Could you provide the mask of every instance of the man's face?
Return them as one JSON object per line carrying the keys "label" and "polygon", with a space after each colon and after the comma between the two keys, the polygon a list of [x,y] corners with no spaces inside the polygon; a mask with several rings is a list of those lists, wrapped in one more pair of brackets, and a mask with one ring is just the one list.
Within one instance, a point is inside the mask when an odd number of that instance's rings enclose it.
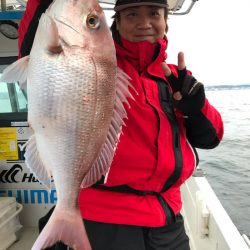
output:
{"label": "man's face", "polygon": [[157,39],[165,37],[164,36],[166,28],[165,9],[160,7],[150,6],[139,6],[137,7],[133,7],[125,9],[120,11],[120,18],[117,22],[117,28],[121,36],[126,39],[133,42],[145,41],[146,40],[152,43],[156,42]]}

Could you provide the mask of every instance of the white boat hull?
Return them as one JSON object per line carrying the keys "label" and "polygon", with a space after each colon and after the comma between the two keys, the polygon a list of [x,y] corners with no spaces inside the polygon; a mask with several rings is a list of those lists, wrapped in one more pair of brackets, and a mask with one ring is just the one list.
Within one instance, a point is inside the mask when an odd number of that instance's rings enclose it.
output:
{"label": "white boat hull", "polygon": [[249,240],[245,234],[243,238],[230,218],[215,194],[210,185],[205,177],[191,177],[182,187],[183,208],[182,213],[185,219],[185,223],[186,231],[190,239],[190,245],[192,250],[250,250]]}

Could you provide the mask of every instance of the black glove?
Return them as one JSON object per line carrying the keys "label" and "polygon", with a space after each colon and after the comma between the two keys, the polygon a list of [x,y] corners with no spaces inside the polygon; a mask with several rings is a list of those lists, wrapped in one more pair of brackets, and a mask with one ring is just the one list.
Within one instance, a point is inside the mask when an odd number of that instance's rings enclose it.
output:
{"label": "black glove", "polygon": [[186,115],[191,115],[198,114],[202,108],[205,102],[205,93],[203,84],[199,82],[192,76],[188,74],[187,73],[186,68],[185,68],[181,70],[178,69],[178,78],[171,73],[171,75],[167,77],[167,79],[173,90],[173,101],[174,107],[175,107]]}

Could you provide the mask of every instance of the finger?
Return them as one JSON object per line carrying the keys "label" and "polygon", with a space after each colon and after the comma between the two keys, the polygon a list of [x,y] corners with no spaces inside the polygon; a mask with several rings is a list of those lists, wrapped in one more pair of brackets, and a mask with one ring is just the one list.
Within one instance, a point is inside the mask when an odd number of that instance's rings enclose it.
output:
{"label": "finger", "polygon": [[183,52],[179,52],[178,55],[178,69],[181,70],[185,69],[186,65],[185,64],[184,53]]}
{"label": "finger", "polygon": [[170,69],[166,63],[167,62],[162,62],[161,67],[162,65],[162,69],[163,71],[165,76],[167,76],[167,77],[171,75],[172,73]]}

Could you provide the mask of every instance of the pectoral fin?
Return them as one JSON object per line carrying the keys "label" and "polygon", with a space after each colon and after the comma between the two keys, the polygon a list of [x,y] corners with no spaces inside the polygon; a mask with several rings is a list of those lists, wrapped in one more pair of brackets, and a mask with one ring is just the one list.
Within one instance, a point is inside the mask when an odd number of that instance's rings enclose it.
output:
{"label": "pectoral fin", "polygon": [[21,88],[25,90],[27,89],[27,80],[28,70],[29,60],[29,56],[26,56],[18,60],[10,65],[4,70],[2,75],[0,79],[1,82],[11,83],[18,82]]}
{"label": "pectoral fin", "polygon": [[26,151],[24,156],[25,158],[25,162],[27,166],[30,170],[40,182],[44,184],[48,189],[51,189],[51,174],[50,170],[46,168],[41,159],[38,151],[37,148],[35,135],[32,135],[29,140],[26,146]]}

